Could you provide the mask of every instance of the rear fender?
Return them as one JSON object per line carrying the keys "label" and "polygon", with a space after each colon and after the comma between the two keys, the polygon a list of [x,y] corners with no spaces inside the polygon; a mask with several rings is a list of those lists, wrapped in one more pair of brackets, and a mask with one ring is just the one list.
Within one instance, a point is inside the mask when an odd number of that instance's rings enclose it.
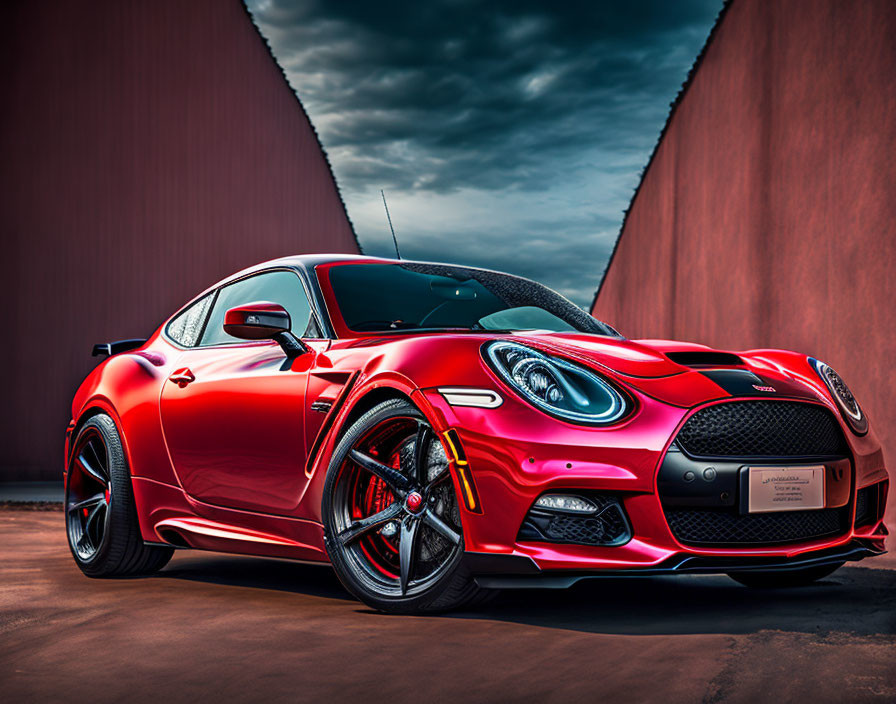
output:
{"label": "rear fender", "polygon": [[76,420],[75,432],[90,416],[100,412],[108,414],[116,424],[125,450],[131,475],[180,486],[173,470],[162,431],[159,410],[159,398],[162,387],[180,355],[179,351],[170,347],[162,349],[164,343],[158,342],[154,350],[119,354],[111,357],[96,367],[82,384],[75,396],[72,408],[72,418]]}

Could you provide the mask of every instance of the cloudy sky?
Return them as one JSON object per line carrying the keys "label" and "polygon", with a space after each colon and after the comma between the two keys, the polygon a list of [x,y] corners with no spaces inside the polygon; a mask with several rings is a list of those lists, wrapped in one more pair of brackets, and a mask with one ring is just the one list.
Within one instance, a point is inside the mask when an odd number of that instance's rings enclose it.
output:
{"label": "cloudy sky", "polygon": [[723,0],[635,0],[571,2],[428,0],[409,3],[334,2],[307,0],[248,0],[249,9],[317,128],[365,254],[392,255],[392,244],[379,190],[385,190],[403,257],[486,266],[538,279],[588,307],[605,268],[628,203],[675,97],[720,10]]}

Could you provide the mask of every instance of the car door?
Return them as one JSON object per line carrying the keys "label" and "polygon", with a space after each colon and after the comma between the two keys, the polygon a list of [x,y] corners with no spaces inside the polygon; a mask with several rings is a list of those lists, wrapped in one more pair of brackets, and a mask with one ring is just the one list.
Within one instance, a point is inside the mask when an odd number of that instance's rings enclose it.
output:
{"label": "car door", "polygon": [[163,428],[173,466],[185,491],[201,501],[219,506],[278,514],[289,514],[295,511],[306,486],[304,467],[306,449],[303,407],[309,372],[322,345],[310,344],[310,351],[290,361],[276,341],[242,341],[223,332],[224,313],[233,306],[262,301],[280,303],[290,314],[292,332],[302,338],[314,336],[317,329],[301,278],[292,270],[275,270],[255,274],[222,287],[216,293],[197,345],[183,352],[162,391],[160,405]]}

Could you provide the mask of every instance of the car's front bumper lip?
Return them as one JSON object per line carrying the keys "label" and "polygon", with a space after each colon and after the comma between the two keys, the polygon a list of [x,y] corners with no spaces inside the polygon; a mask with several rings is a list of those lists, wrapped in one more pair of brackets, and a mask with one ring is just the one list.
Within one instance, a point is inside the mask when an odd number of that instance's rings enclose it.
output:
{"label": "car's front bumper lip", "polygon": [[647,567],[635,567],[623,570],[613,569],[583,571],[569,570],[541,570],[532,558],[523,555],[466,552],[464,560],[479,586],[492,589],[515,588],[567,588],[580,581],[594,578],[647,577],[683,574],[714,574],[751,571],[778,571],[783,572],[859,560],[884,554],[886,550],[871,540],[855,539],[845,544],[831,548],[803,553],[795,557],[750,555],[740,556],[716,556],[681,553],[673,555],[656,565]]}

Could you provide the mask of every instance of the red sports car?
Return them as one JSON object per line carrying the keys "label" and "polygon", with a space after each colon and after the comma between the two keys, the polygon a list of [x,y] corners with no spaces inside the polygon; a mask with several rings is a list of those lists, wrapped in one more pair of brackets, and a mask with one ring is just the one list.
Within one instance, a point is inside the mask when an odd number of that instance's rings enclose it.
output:
{"label": "red sports car", "polygon": [[79,568],[91,577],[146,574],[162,569],[176,548],[194,548],[331,563],[345,587],[364,603],[387,612],[444,610],[481,600],[505,586],[568,586],[581,579],[600,576],[724,573],[749,586],[795,586],[826,576],[844,563],[883,553],[888,476],[879,444],[857,400],[830,366],[801,354],[778,350],[722,351],[680,342],[626,339],[555,292],[526,279],[482,269],[361,257],[316,255],[285,258],[249,268],[209,288],[172,316],[150,339],[98,344],[93,353],[108,356],[86,379],[75,396],[66,441],[66,509],[68,542]]}

